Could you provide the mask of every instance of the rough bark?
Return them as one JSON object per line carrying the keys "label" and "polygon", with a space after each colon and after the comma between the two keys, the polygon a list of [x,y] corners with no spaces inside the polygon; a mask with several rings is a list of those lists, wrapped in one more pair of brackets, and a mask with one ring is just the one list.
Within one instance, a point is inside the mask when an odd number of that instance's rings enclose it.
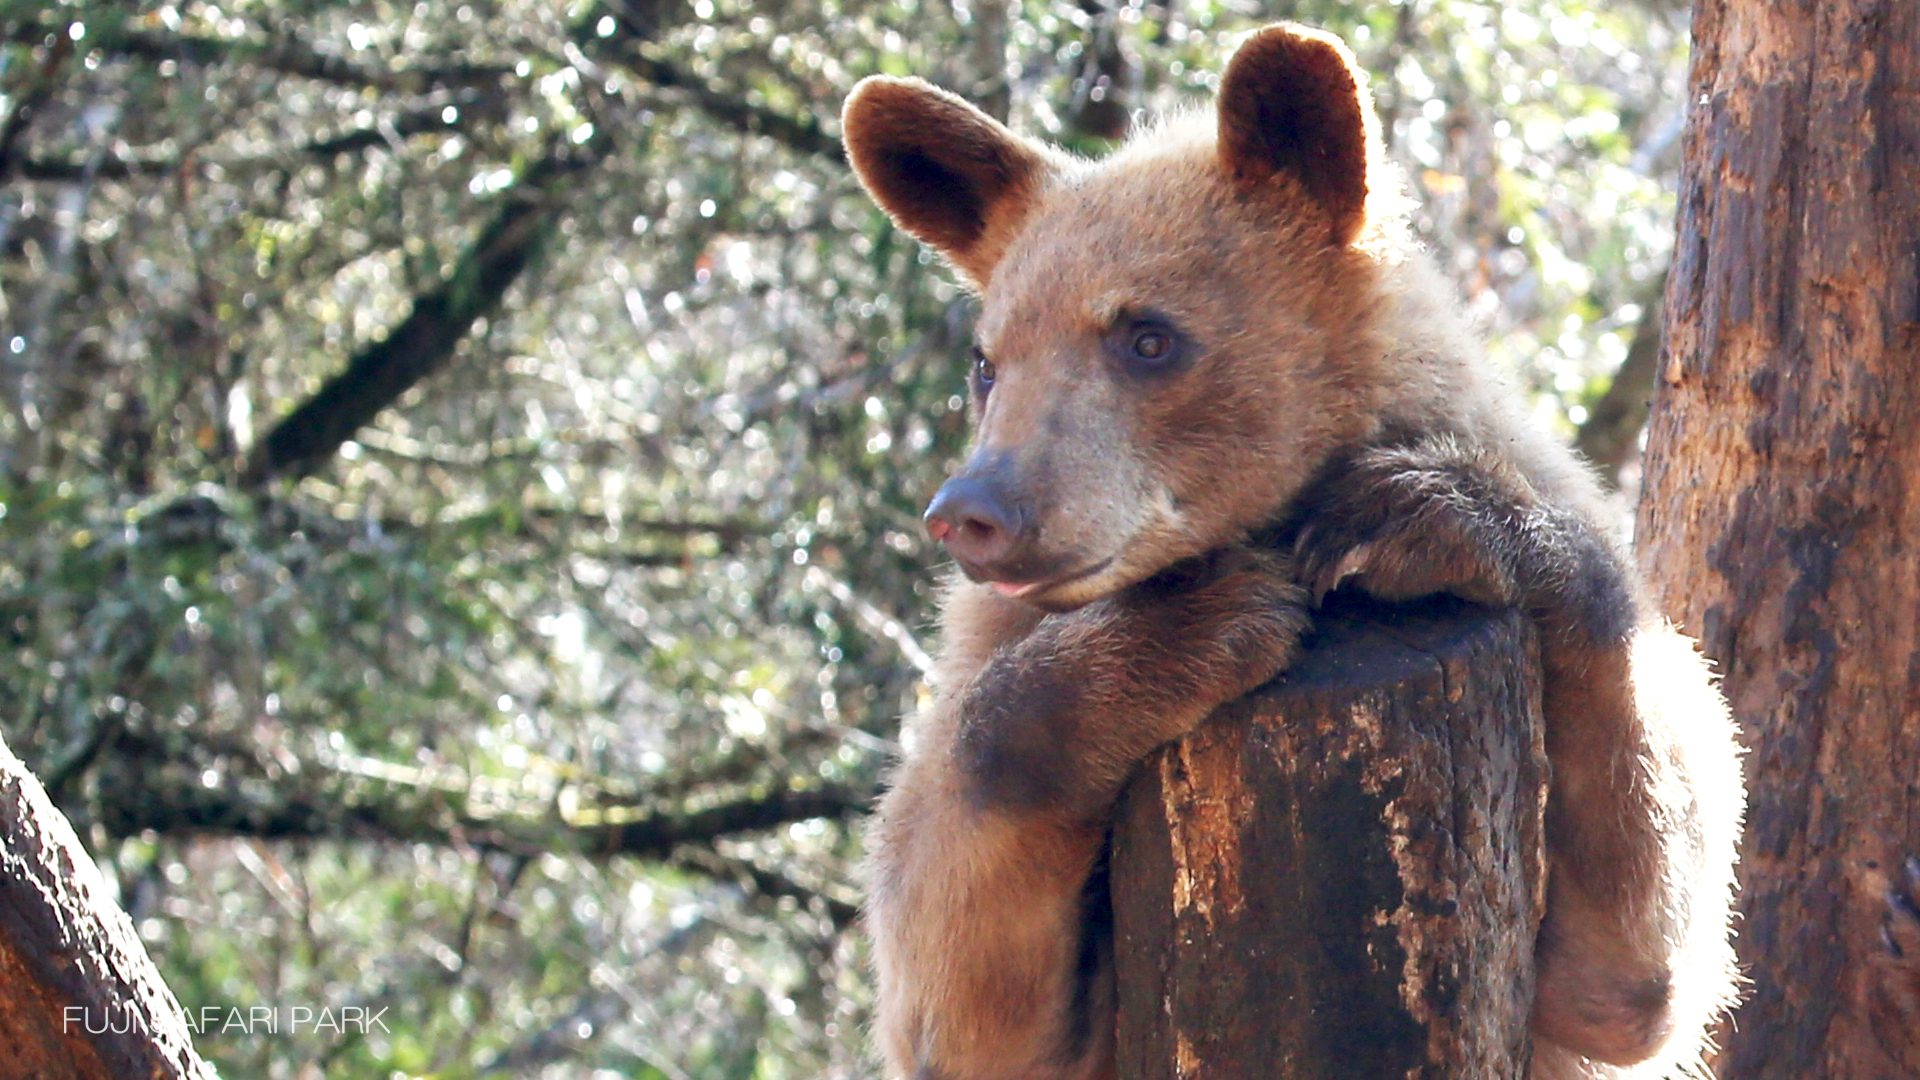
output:
{"label": "rough bark", "polygon": [[17,758],[0,742],[0,1054],[4,1075],[39,1080],[132,1080],[213,1079],[214,1074],[192,1050],[185,1015],[141,946],[130,920],[107,896],[103,880],[69,825]]}
{"label": "rough bark", "polygon": [[1743,846],[1740,955],[1753,986],[1728,1035],[1720,1069],[1726,1077],[1807,1080],[1912,1076],[1920,1030],[1913,906],[1888,902],[1906,856],[1920,845],[1920,568],[1912,538],[1920,533],[1920,280],[1920,7],[1909,0],[1704,0],[1697,9],[1678,236],[1667,307],[1668,339],[1654,406],[1637,537],[1663,610],[1697,635],[1724,675],[1724,688],[1748,744],[1749,824]]}
{"label": "rough bark", "polygon": [[1537,656],[1529,625],[1518,615],[1437,602],[1403,609],[1359,605],[1322,617],[1303,660],[1276,686],[1221,710],[1198,731],[1152,757],[1125,796],[1115,829],[1112,870],[1120,1008],[1120,1075],[1127,1080],[1249,1080],[1521,1077],[1528,1062],[1533,940],[1542,908],[1545,769]]}

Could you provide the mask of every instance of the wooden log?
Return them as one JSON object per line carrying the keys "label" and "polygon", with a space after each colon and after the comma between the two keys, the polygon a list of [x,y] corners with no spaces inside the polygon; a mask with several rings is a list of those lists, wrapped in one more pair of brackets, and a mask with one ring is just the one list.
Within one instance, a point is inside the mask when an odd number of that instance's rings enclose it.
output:
{"label": "wooden log", "polygon": [[109,898],[103,879],[64,816],[52,804],[38,782],[0,740],[0,1076],[24,1080],[213,1080],[213,1071],[193,1052],[185,1015],[145,951],[128,916]]}
{"label": "wooden log", "polygon": [[1116,820],[1111,868],[1119,997],[1119,1073],[1123,1080],[1283,1080],[1523,1077],[1528,1061],[1534,937],[1543,905],[1542,817],[1547,789],[1537,651],[1530,624],[1520,616],[1442,600],[1390,608],[1342,598],[1321,616],[1304,657],[1281,681],[1213,715],[1198,731],[1151,757],[1127,791]]}

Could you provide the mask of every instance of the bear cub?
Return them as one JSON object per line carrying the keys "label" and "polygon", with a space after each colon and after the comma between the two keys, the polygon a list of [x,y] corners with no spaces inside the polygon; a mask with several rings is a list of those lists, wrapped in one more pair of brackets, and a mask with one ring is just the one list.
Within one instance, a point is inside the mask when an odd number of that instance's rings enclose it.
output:
{"label": "bear cub", "polygon": [[1696,1064],[1734,985],[1728,916],[1742,793],[1731,721],[1694,648],[1648,612],[1627,559],[1609,539],[1595,482],[1570,452],[1531,427],[1510,394],[1482,369],[1449,292],[1410,241],[1361,71],[1338,40],[1294,25],[1257,32],[1231,58],[1213,115],[1170,121],[1096,163],[1021,138],[962,100],[916,79],[868,78],[847,99],[846,149],[861,182],[899,226],[938,250],[980,296],[970,379],[977,437],[969,461],[936,495],[925,520],[963,572],[944,592],[934,703],[920,715],[870,834],[868,921],[879,975],[878,1033],[891,1075],[926,1080],[1058,1080],[1112,1076],[1114,1029],[1110,944],[1084,915],[1083,894],[1099,863],[1114,802],[1132,770],[1153,749],[1284,670],[1322,595],[1344,583],[1390,602],[1438,593],[1524,610],[1540,628],[1551,788],[1547,810],[1547,908],[1538,938],[1533,1078],[1654,1075]]}

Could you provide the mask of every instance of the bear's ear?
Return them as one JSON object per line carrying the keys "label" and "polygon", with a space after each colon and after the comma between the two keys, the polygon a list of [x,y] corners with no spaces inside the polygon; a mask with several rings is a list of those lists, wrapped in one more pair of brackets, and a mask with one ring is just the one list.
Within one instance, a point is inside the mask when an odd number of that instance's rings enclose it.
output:
{"label": "bear's ear", "polygon": [[1335,243],[1349,243],[1363,224],[1368,190],[1368,166],[1375,122],[1365,81],[1350,52],[1337,38],[1302,27],[1278,24],[1257,32],[1236,50],[1223,77],[1218,100],[1218,146],[1222,161],[1240,184],[1255,188],[1282,174],[1292,177],[1331,215]]}
{"label": "bear's ear", "polygon": [[842,121],[843,137],[853,169],[868,192],[898,225],[935,248],[981,289],[1039,196],[1049,165],[1046,154],[961,98],[921,81],[875,76],[862,80],[846,99]]}

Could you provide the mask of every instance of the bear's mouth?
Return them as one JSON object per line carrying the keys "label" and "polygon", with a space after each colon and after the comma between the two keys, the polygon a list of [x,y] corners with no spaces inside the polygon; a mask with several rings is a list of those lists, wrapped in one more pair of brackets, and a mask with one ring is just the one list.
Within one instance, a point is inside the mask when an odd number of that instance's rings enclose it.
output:
{"label": "bear's mouth", "polygon": [[999,594],[1010,599],[1027,600],[1038,600],[1046,595],[1097,576],[1107,570],[1113,563],[1113,557],[1109,556],[1071,571],[1054,574],[1035,580],[1002,580],[984,576],[978,579],[988,584]]}

